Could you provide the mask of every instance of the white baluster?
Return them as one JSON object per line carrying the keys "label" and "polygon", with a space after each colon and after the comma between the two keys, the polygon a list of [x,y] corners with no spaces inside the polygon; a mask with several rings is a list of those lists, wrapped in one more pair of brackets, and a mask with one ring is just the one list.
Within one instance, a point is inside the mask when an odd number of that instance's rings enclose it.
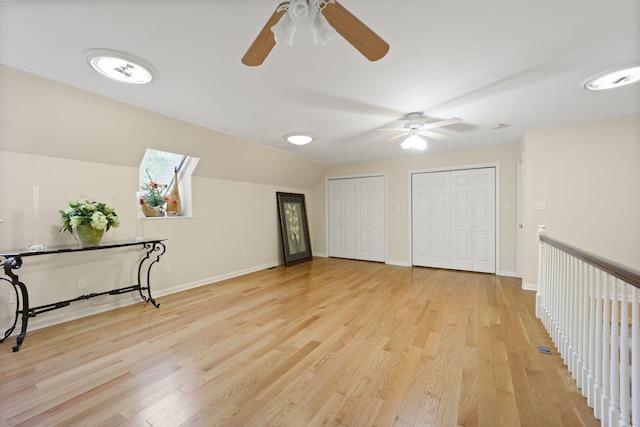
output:
{"label": "white baluster", "polygon": [[602,313],[603,309],[602,286],[602,273],[598,270],[594,272],[596,284],[595,298],[596,302],[595,323],[595,340],[594,349],[595,365],[593,393],[593,404],[595,417],[600,420],[602,419],[602,397],[603,393],[602,389],[603,351],[603,317]]}
{"label": "white baluster", "polygon": [[597,311],[596,279],[593,266],[587,265],[585,274],[587,278],[588,286],[588,300],[589,306],[588,315],[589,325],[585,349],[586,354],[588,354],[586,363],[587,371],[587,385],[585,386],[587,402],[590,407],[595,408],[595,401],[594,396],[596,395],[595,386],[595,374],[596,354],[596,333]]}
{"label": "white baluster", "polygon": [[583,265],[581,260],[576,262],[576,303],[578,307],[578,312],[576,316],[577,329],[577,333],[575,341],[575,349],[576,383],[579,388],[583,390],[582,395],[586,396],[584,389],[585,385],[584,370],[582,363],[582,355],[584,351],[582,347],[584,344],[584,330],[590,324],[585,316],[585,291],[586,283],[584,283],[584,276],[582,272]]}
{"label": "white baluster", "polygon": [[551,302],[552,307],[553,333],[552,338],[559,352],[561,348],[559,337],[561,333],[561,327],[560,325],[561,319],[559,318],[558,307],[561,303],[561,296],[560,287],[561,277],[559,272],[560,270],[560,252],[554,247],[554,258],[553,279],[552,283],[553,289],[553,296]]}
{"label": "white baluster", "polygon": [[568,368],[571,373],[574,380],[577,380],[576,373],[577,368],[576,363],[577,357],[577,353],[576,349],[577,345],[578,331],[579,303],[576,272],[576,264],[577,260],[572,256],[568,256],[567,262],[568,276],[567,289],[568,309],[566,314],[568,327],[567,334],[567,361]]}
{"label": "white baluster", "polygon": [[630,410],[629,406],[630,402],[630,381],[629,350],[630,350],[628,322],[628,295],[627,291],[628,285],[620,281],[622,287],[620,303],[621,304],[620,319],[620,368],[619,372],[620,390],[620,403],[619,407],[620,415],[618,427],[630,427]]}
{"label": "white baluster", "polygon": [[568,283],[569,283],[570,278],[569,260],[568,262],[569,255],[563,252],[562,266],[561,267],[563,272],[561,285],[563,290],[562,295],[562,306],[561,310],[563,319],[561,329],[562,327],[562,348],[561,352],[565,365],[568,365],[569,355],[569,338],[568,334],[570,333],[570,315],[572,308],[570,300]]}
{"label": "white baluster", "polygon": [[619,295],[618,282],[618,278],[611,281],[612,288],[610,297],[612,307],[610,320],[611,328],[610,359],[610,370],[609,411],[608,416],[609,420],[608,425],[612,427],[616,427],[619,420],[619,371],[620,367],[619,352],[620,339],[619,332],[619,304],[618,299]]}
{"label": "white baluster", "polygon": [[608,426],[608,417],[610,393],[610,363],[611,329],[609,321],[611,318],[611,300],[609,290],[609,276],[605,274],[603,278],[603,298],[602,339],[602,393],[601,397],[602,419],[603,426]]}
{"label": "white baluster", "polygon": [[588,396],[587,365],[589,352],[587,347],[589,326],[589,309],[588,290],[589,284],[586,272],[586,266],[584,262],[579,261],[579,267],[578,271],[579,275],[580,303],[579,330],[580,334],[579,338],[578,355],[577,360],[578,378],[577,382],[582,391],[583,398]]}
{"label": "white baluster", "polygon": [[640,290],[634,287],[632,290],[632,336],[631,340],[632,378],[631,392],[632,400],[631,404],[632,418],[632,425],[635,427],[640,427]]}

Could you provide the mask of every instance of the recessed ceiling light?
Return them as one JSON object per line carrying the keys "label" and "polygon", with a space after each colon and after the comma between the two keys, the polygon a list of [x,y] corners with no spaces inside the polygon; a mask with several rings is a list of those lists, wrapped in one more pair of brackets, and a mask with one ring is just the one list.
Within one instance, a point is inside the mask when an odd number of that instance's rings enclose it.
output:
{"label": "recessed ceiling light", "polygon": [[126,53],[105,49],[92,49],[85,52],[85,57],[90,65],[99,73],[116,81],[133,84],[143,84],[151,82],[154,77],[154,71],[152,67],[142,60]]}
{"label": "recessed ceiling light", "polygon": [[293,134],[285,135],[285,139],[289,142],[296,145],[304,145],[310,143],[315,138],[314,135],[313,135],[306,133],[297,133]]}
{"label": "recessed ceiling light", "polygon": [[636,82],[640,80],[640,65],[636,65],[634,66],[627,66],[622,69],[601,73],[593,77],[586,82],[585,81],[584,87],[589,90],[603,90],[615,88],[627,85]]}

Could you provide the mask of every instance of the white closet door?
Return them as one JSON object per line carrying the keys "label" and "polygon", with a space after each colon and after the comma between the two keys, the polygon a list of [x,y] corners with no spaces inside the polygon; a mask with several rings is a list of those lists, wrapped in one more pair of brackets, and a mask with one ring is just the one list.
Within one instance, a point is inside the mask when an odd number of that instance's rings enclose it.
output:
{"label": "white closet door", "polygon": [[451,268],[451,256],[450,252],[451,244],[451,229],[450,206],[451,189],[450,184],[450,172],[439,172],[432,174],[431,179],[430,197],[431,211],[431,266],[441,268]]}
{"label": "white closet door", "polygon": [[354,180],[348,180],[329,180],[329,256],[352,258],[355,257],[355,184]]}
{"label": "white closet door", "polygon": [[472,204],[473,200],[472,187],[472,170],[451,171],[452,201],[451,217],[452,221],[451,250],[452,256],[451,268],[462,270],[473,270],[473,234],[472,221],[473,215]]}
{"label": "white closet door", "polygon": [[472,270],[480,272],[495,273],[496,255],[496,219],[495,204],[496,200],[495,187],[495,168],[487,168],[485,169],[476,169],[472,171],[473,187],[473,265]]}
{"label": "white closet door", "polygon": [[431,210],[430,205],[431,177],[431,173],[423,173],[419,174],[412,174],[412,186],[411,190],[412,198],[412,253],[413,265],[422,266],[431,266],[431,260],[430,240],[431,232]]}
{"label": "white closet door", "polygon": [[329,180],[329,256],[384,262],[385,234],[385,206],[384,191],[385,181],[383,176],[376,177],[352,178]]}
{"label": "white closet door", "polygon": [[495,168],[474,169],[412,174],[412,265],[423,266],[495,273],[496,252]]}

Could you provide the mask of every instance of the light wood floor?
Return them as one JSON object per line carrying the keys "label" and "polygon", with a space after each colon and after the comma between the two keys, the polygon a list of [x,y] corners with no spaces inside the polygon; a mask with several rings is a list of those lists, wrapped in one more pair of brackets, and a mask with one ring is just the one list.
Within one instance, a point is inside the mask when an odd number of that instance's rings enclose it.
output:
{"label": "light wood floor", "polygon": [[[481,274],[396,266],[347,260],[318,258],[310,262],[272,269],[161,298],[159,310],[144,303],[28,333],[20,353],[12,353],[13,338],[0,346],[0,425],[175,426],[318,426],[583,426],[599,425],[576,388],[534,312],[534,293],[522,291],[518,279]],[[553,355],[538,353],[537,345],[551,346]]]}

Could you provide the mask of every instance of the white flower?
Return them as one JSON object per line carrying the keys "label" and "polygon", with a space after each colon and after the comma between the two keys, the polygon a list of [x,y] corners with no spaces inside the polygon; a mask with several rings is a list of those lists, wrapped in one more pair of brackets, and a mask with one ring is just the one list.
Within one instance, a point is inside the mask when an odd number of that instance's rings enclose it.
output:
{"label": "white flower", "polygon": [[71,227],[71,228],[75,228],[80,224],[81,220],[81,218],[77,216],[74,216],[70,218],[69,223]]}
{"label": "white flower", "polygon": [[111,224],[111,227],[118,227],[120,224],[119,219],[118,217],[113,215],[109,215],[108,219]]}
{"label": "white flower", "polygon": [[100,212],[96,212],[92,214],[91,219],[91,223],[90,223],[93,228],[99,230],[103,230],[107,227],[108,221],[108,220],[104,214]]}

